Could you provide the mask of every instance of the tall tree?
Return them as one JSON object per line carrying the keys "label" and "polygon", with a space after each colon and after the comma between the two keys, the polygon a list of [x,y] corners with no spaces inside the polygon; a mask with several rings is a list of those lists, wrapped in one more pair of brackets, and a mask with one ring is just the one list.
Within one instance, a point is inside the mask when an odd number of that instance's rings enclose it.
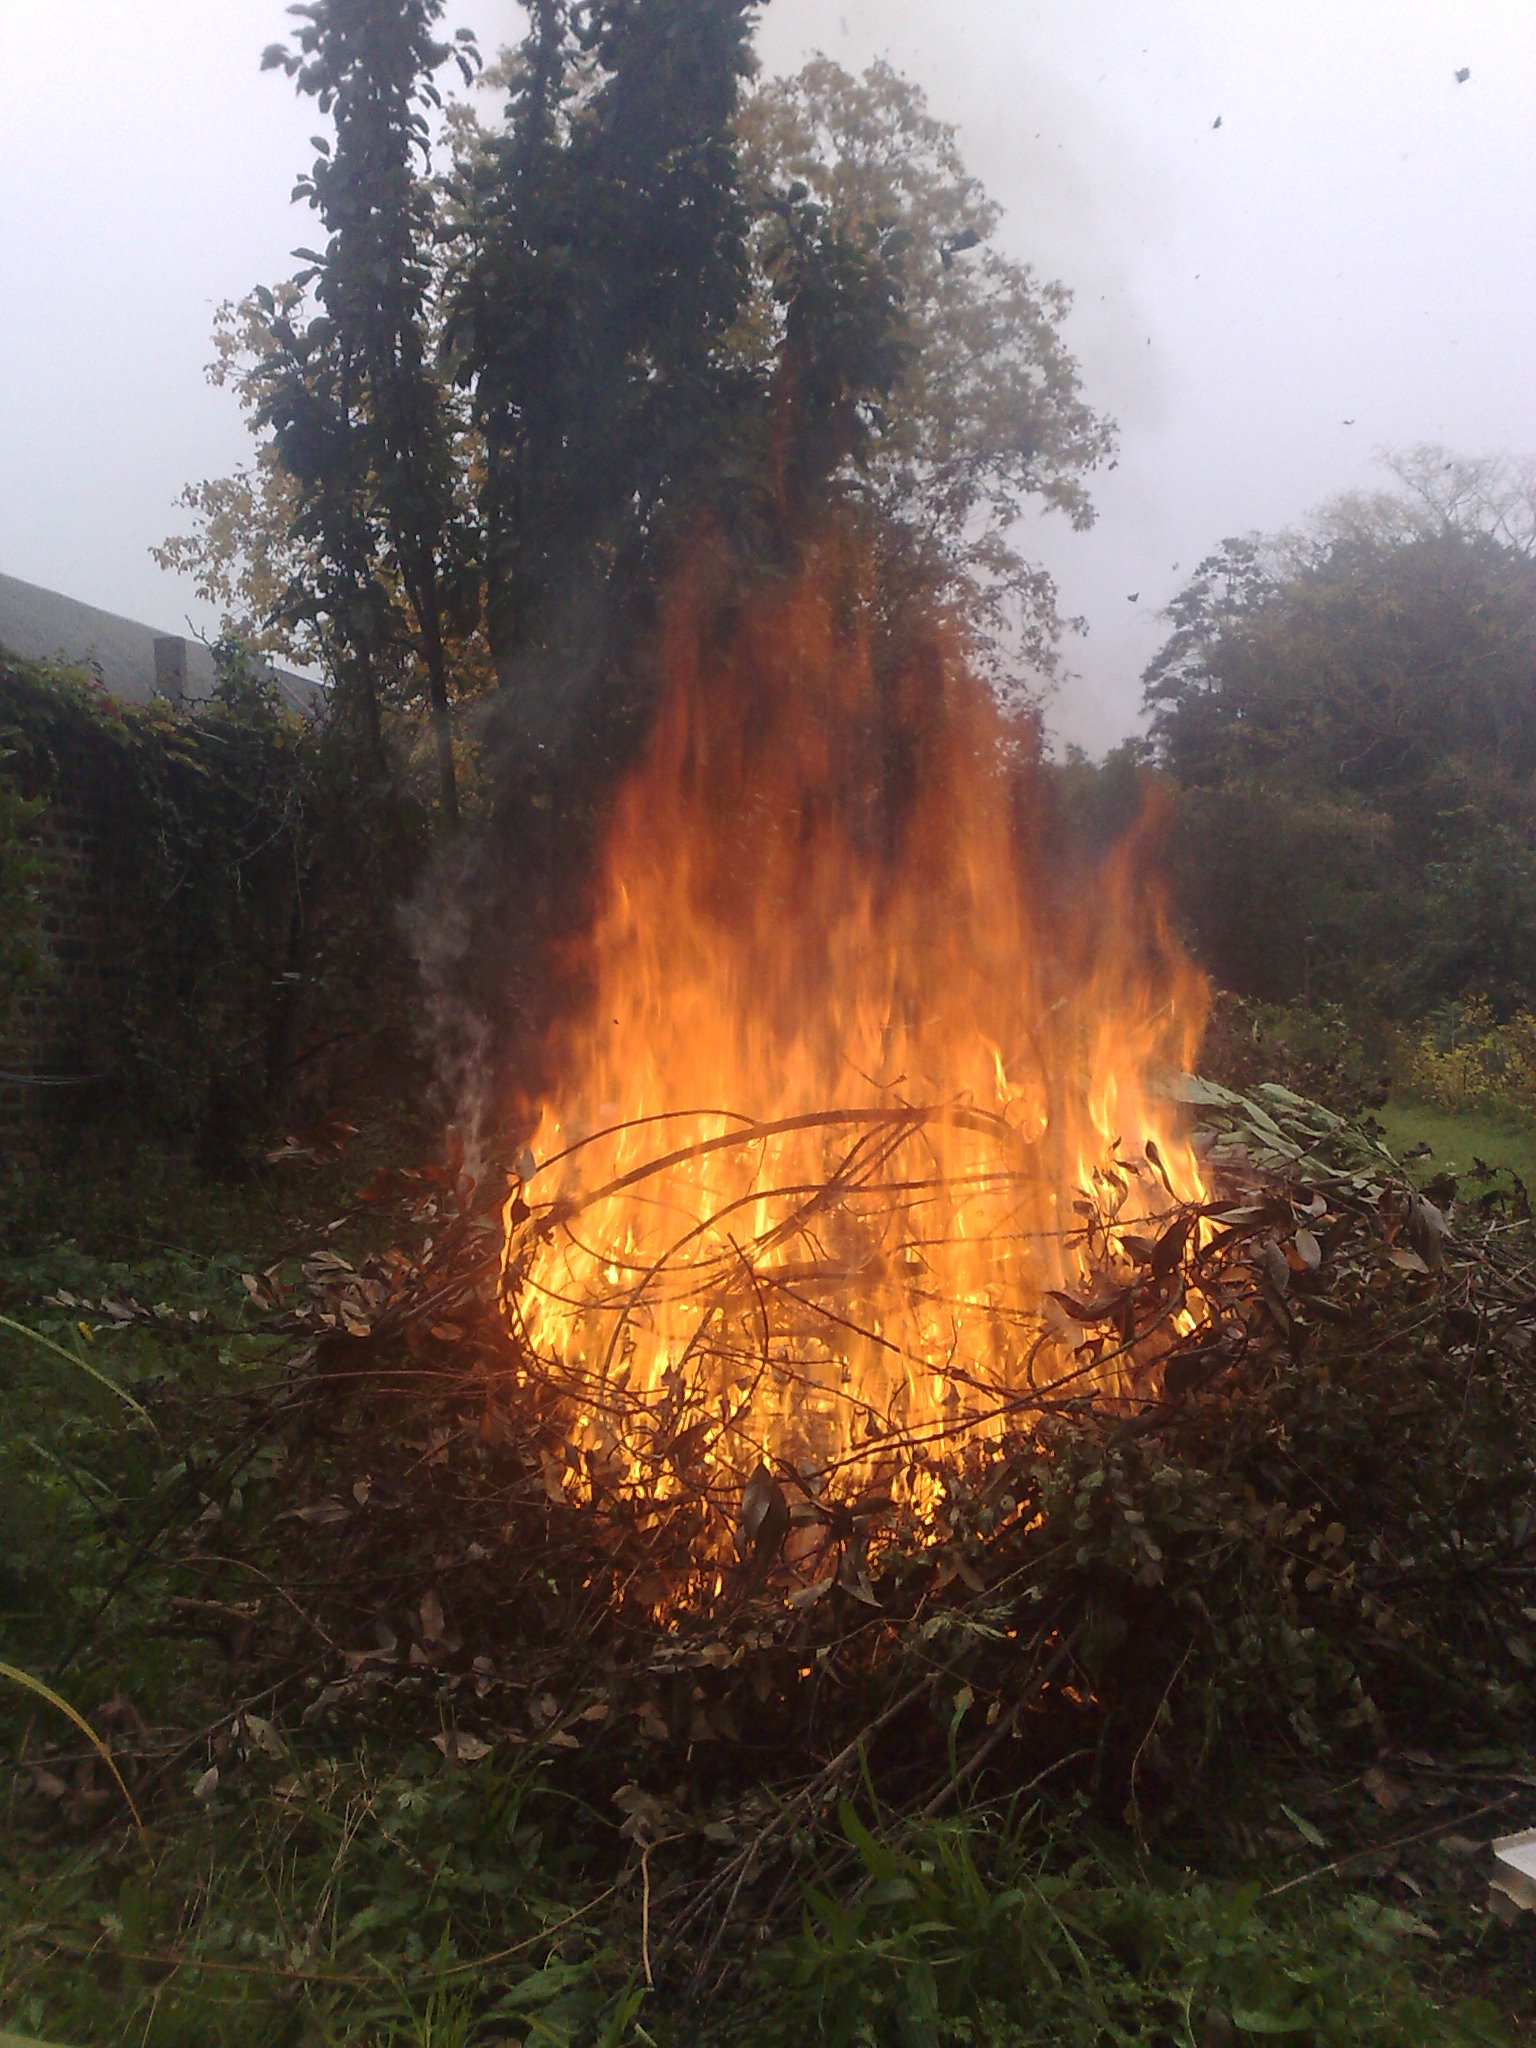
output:
{"label": "tall tree", "polygon": [[434,37],[444,0],[308,0],[290,10],[301,22],[291,46],[270,46],[263,66],[282,68],[331,117],[335,144],[317,136],[315,161],[294,192],[316,211],[328,237],[323,249],[298,251],[312,266],[294,282],[319,304],[314,317],[260,294],[271,350],[259,368],[258,424],[271,427],[277,458],[299,489],[295,528],[321,568],[313,602],[328,606],[355,664],[357,690],[378,745],[376,666],[396,616],[384,579],[392,579],[403,596],[426,677],[443,815],[452,823],[458,815],[448,650],[449,623],[470,597],[474,560],[470,530],[458,515],[442,386],[429,359],[428,302],[433,273],[434,202],[424,175],[430,163],[429,113],[441,106],[434,75],[452,59],[468,82],[477,62],[471,35],[462,29],[452,43]]}
{"label": "tall tree", "polygon": [[632,574],[711,445],[727,398],[720,353],[745,289],[747,220],[738,189],[733,124],[739,82],[749,69],[750,6],[737,0],[534,0],[528,37],[511,67],[507,127],[469,152],[461,185],[463,254],[451,286],[447,341],[456,376],[469,389],[484,444],[483,502],[492,647],[507,674],[558,614],[569,615]]}

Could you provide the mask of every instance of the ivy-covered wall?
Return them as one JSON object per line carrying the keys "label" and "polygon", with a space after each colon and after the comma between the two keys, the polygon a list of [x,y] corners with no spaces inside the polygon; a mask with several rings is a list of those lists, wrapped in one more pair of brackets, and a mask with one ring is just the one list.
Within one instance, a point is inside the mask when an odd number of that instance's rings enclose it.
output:
{"label": "ivy-covered wall", "polygon": [[89,816],[63,796],[51,801],[29,802],[11,822],[14,835],[8,926],[13,942],[3,1034],[0,1038],[0,1139],[25,1154],[62,1119],[58,1113],[67,1097],[101,1084],[91,1078],[96,1064],[92,1039],[100,1035],[111,1006],[103,969],[110,950],[99,942],[100,914],[92,877],[97,851]]}
{"label": "ivy-covered wall", "polygon": [[410,1064],[409,969],[393,913],[399,874],[343,788],[320,735],[287,712],[261,683],[232,670],[217,700],[185,711],[115,702],[86,673],[0,656],[0,1068],[0,1143],[24,1166],[88,1130],[141,1136],[191,1150],[214,1171],[231,1166],[270,1130],[399,1076]]}

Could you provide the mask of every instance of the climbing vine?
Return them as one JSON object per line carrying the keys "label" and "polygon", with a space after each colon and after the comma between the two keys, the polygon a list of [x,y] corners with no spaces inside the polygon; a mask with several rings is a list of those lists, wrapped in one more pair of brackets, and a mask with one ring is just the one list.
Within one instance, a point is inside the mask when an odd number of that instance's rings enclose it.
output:
{"label": "climbing vine", "polygon": [[[0,797],[0,974],[9,941],[20,971],[28,942],[48,983],[48,1065],[82,1077],[56,1121],[67,1122],[76,1095],[98,1120],[108,1090],[115,1121],[192,1141],[209,1167],[230,1167],[274,1119],[334,1093],[339,1075],[399,1054],[405,1037],[400,1000],[410,980],[391,906],[421,851],[409,803],[393,791],[372,806],[361,800],[327,730],[292,717],[235,648],[223,647],[215,697],[187,708],[113,700],[87,671],[0,657],[0,730],[7,734],[9,793]],[[54,821],[65,825],[73,859],[60,855]]]}

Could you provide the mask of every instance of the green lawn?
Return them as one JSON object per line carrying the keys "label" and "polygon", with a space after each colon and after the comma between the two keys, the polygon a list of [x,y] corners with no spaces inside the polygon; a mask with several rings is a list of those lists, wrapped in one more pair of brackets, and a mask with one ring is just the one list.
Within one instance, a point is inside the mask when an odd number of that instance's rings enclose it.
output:
{"label": "green lawn", "polygon": [[1478,1157],[1489,1165],[1508,1167],[1520,1176],[1528,1188],[1536,1192],[1536,1131],[1530,1126],[1481,1112],[1455,1112],[1409,1100],[1394,1100],[1374,1115],[1385,1128],[1387,1145],[1399,1155],[1422,1141],[1433,1146],[1432,1156],[1408,1163],[1421,1181],[1443,1171],[1464,1174]]}

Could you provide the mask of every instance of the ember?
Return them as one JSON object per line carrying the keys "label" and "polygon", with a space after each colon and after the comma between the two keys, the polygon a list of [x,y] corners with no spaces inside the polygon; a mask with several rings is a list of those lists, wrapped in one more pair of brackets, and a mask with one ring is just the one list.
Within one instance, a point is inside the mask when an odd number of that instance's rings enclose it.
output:
{"label": "ember", "polygon": [[[1135,1402],[1155,1391],[1157,1359],[1192,1320],[1178,1268],[1200,1172],[1159,1082],[1190,1062],[1204,1017],[1206,988],[1167,930],[1144,830],[1117,848],[1087,889],[1045,884],[1033,754],[953,648],[937,639],[892,675],[873,656],[857,565],[833,549],[819,567],[717,624],[698,579],[673,600],[664,633],[666,693],[649,754],[621,794],[610,826],[599,911],[580,963],[591,997],[554,1047],[559,1083],[540,1106],[527,1174],[508,1207],[504,1299],[529,1368],[569,1400],[559,1488],[705,1497],[744,1516],[813,1524],[871,1492],[923,1513],[929,1465],[1071,1396]],[[1145,1238],[1169,1240],[1146,1295]]]}

